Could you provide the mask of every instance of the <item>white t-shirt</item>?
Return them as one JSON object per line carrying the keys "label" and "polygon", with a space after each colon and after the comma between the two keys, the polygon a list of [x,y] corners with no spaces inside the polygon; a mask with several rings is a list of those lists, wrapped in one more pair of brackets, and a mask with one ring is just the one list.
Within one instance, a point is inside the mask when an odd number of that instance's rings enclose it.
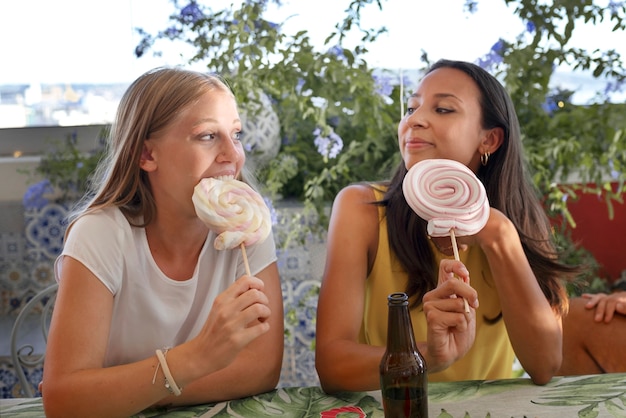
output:
{"label": "white t-shirt", "polygon": [[[215,298],[246,271],[240,249],[218,251],[212,246],[216,235],[212,230],[208,235],[191,278],[184,281],[176,281],[169,278],[160,270],[153,258],[146,239],[145,228],[132,227],[118,208],[108,208],[79,218],[73,225],[66,239],[62,253],[54,264],[57,281],[60,277],[61,264],[59,260],[64,256],[70,256],[83,264],[110,290],[114,297],[113,315],[104,366],[120,365],[141,360],[153,355],[156,349],[176,346],[196,336],[206,321]],[[267,240],[246,248],[251,273],[255,275],[277,259],[274,240],[271,233]]]}

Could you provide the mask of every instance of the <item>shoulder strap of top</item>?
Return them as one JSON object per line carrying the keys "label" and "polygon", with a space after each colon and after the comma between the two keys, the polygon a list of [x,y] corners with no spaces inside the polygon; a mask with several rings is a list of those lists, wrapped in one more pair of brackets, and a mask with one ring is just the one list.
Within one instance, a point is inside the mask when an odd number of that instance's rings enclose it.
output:
{"label": "shoulder strap of top", "polygon": [[[378,201],[382,200],[387,187],[379,184],[374,184],[371,186],[374,193],[375,200]],[[379,221],[380,221],[384,218],[386,209],[384,206],[380,205],[378,208]]]}

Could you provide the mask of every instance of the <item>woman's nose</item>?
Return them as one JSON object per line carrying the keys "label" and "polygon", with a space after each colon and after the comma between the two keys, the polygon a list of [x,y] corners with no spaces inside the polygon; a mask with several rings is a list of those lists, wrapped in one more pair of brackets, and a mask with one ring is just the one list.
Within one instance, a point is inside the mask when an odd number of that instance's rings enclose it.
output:
{"label": "woman's nose", "polygon": [[237,145],[240,143],[234,141],[229,138],[220,141],[220,151],[217,157],[219,161],[230,161],[237,162],[242,156],[242,147]]}
{"label": "woman's nose", "polygon": [[424,110],[417,107],[411,114],[406,117],[406,122],[409,127],[422,127],[427,126],[428,122]]}

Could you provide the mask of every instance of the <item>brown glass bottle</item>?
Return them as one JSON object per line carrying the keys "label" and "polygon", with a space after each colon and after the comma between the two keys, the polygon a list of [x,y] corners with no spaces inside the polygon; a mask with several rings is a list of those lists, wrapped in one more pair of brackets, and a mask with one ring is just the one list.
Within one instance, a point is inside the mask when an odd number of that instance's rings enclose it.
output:
{"label": "brown glass bottle", "polygon": [[423,418],[428,417],[427,386],[427,370],[425,361],[417,348],[408,307],[408,296],[404,293],[393,293],[388,296],[388,334],[386,351],[382,358],[380,365],[380,382],[385,418],[392,418],[416,417]]}

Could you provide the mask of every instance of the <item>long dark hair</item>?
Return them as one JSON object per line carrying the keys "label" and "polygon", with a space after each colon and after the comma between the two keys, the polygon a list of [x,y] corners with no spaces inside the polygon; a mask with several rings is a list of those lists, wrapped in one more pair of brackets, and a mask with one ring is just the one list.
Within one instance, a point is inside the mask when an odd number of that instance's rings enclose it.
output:
{"label": "long dark hair", "polygon": [[[564,314],[568,308],[567,294],[561,279],[578,273],[579,267],[565,265],[559,262],[549,220],[542,206],[536,189],[529,176],[523,154],[519,123],[514,107],[509,95],[497,79],[475,64],[461,61],[441,60],[430,67],[427,73],[442,68],[453,68],[464,72],[474,80],[481,94],[479,101],[482,115],[482,128],[489,129],[498,127],[504,130],[503,144],[489,157],[487,166],[480,165],[477,175],[484,185],[490,205],[504,213],[514,224],[520,237],[525,254],[544,294],[555,311]],[[432,250],[428,243],[426,221],[420,218],[407,204],[402,191],[402,183],[407,171],[403,161],[387,184],[388,188],[382,201],[376,203],[386,207],[386,213],[390,246],[409,276],[408,296],[416,296],[415,303],[420,303],[424,294],[437,285],[437,268]]]}

